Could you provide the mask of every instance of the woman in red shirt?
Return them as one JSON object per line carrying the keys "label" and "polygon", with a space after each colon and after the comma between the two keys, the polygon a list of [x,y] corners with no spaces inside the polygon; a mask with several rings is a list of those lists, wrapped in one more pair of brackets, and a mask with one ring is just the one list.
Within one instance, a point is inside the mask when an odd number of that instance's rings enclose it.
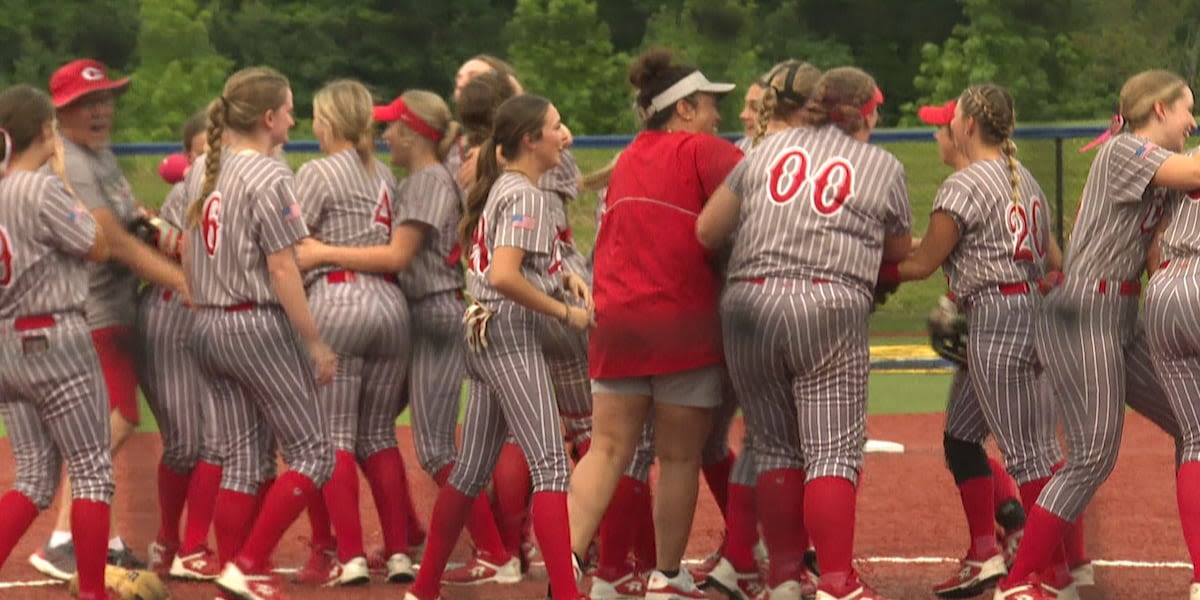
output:
{"label": "woman in red shirt", "polygon": [[717,306],[720,280],[710,263],[711,256],[694,237],[696,217],[710,196],[743,155],[734,145],[714,135],[720,119],[716,102],[735,86],[710,82],[694,67],[673,63],[671,53],[655,49],[640,56],[628,77],[638,91],[637,106],[645,128],[619,158],[608,186],[607,203],[595,247],[594,288],[597,326],[590,335],[589,364],[593,395],[593,442],[588,454],[580,461],[573,476],[569,500],[573,550],[585,552],[622,472],[631,460],[645,420],[654,409],[656,450],[661,468],[656,514],[657,566],[647,583],[646,598],[703,598],[687,570],[679,569],[695,509],[701,451],[709,428],[713,408],[719,404],[723,354]]}

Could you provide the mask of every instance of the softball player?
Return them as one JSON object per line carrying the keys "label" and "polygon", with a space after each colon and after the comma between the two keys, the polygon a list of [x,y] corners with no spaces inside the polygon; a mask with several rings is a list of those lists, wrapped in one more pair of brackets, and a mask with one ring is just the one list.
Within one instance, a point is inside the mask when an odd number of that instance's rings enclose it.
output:
{"label": "softball player", "polygon": [[[722,381],[723,401],[714,418],[714,426],[705,448],[703,471],[713,495],[726,503],[721,507],[726,521],[726,536],[722,545],[701,567],[706,585],[715,586],[734,598],[752,598],[761,586],[756,549],[759,542],[757,510],[754,486],[756,478],[753,435],[744,437],[742,456],[734,458],[728,450],[728,430],[739,404],[732,381],[727,377]],[[755,83],[761,86],[752,119],[753,127],[741,148],[747,150],[767,136],[789,128],[804,125],[802,109],[810,97],[821,74],[819,69],[798,60],[787,60],[776,65]],[[727,467],[723,474],[732,478],[727,487],[729,492],[719,491],[723,486],[716,467],[722,451],[731,456],[732,474]],[[816,594],[815,582],[806,579],[801,581],[803,597],[811,597]],[[807,531],[799,527],[797,543],[804,548],[808,547]]]}
{"label": "softball player", "polygon": [[[552,388],[538,335],[538,321],[549,317],[560,318],[579,331],[591,326],[591,311],[564,303],[565,290],[588,299],[586,285],[579,277],[564,277],[552,271],[557,237],[544,193],[534,186],[540,175],[558,163],[563,140],[558,112],[545,98],[521,95],[504,103],[497,112],[493,135],[480,150],[480,178],[472,188],[459,232],[463,242],[470,246],[467,286],[474,300],[464,316],[471,351],[466,355],[471,394],[460,454],[447,485],[442,486],[431,519],[429,545],[416,581],[405,597],[411,600],[432,600],[438,596],[440,576],[476,495],[485,488],[508,429],[512,429],[529,461],[534,484],[532,517],[536,534],[545,560],[554,598],[574,600],[580,596],[566,529],[568,465],[561,441]],[[497,147],[507,163],[503,174],[495,159]]]}
{"label": "softball player", "polygon": [[1016,123],[1012,95],[997,85],[968,87],[960,97],[949,129],[953,141],[968,164],[944,181],[934,201],[929,228],[920,245],[897,267],[902,281],[927,278],[940,266],[946,270],[951,290],[965,311],[970,332],[967,354],[974,404],[958,403],[949,406],[944,444],[948,463],[961,493],[972,541],[956,575],[934,587],[934,594],[943,597],[975,596],[1006,573],[1005,555],[995,536],[994,479],[981,445],[988,431],[993,431],[1010,472],[1033,503],[1060,455],[1056,440],[1053,405],[1039,389],[1037,356],[1033,338],[1035,316],[1041,306],[1038,283],[1048,271],[1058,271],[1062,254],[1049,234],[1049,212],[1042,189],[1016,158],[1016,147],[1011,138]]}
{"label": "softball player", "polygon": [[[883,598],[859,579],[851,564],[854,529],[855,486],[861,469],[865,428],[868,361],[867,320],[880,261],[901,259],[910,251],[910,213],[903,167],[893,155],[865,143],[876,123],[883,96],[870,76],[854,68],[837,68],[823,74],[805,111],[811,128],[796,128],[771,136],[734,169],[701,214],[695,229],[704,246],[717,249],[737,227],[727,285],[721,304],[726,359],[756,445],[758,510],[771,560],[768,581],[771,598],[798,598],[804,578],[803,546],[798,543],[797,521],[803,520],[821,561],[818,600]],[[800,330],[810,333],[790,340],[779,333]]]}
{"label": "softball player", "polygon": [[[1147,262],[1147,248],[1172,192],[1200,188],[1200,160],[1178,154],[1194,127],[1192,93],[1183,79],[1166,71],[1145,71],[1127,80],[1120,91],[1120,114],[1128,131],[1114,136],[1102,146],[1090,170],[1064,266],[1065,282],[1047,295],[1037,330],[1038,352],[1060,402],[1068,449],[1067,465],[1050,479],[1034,507],[1028,505],[1029,517],[1015,563],[997,591],[996,598],[1014,598],[1023,593],[1039,599],[1070,584],[1070,577],[1057,568],[1057,553],[1069,524],[1081,513],[1115,464],[1123,422],[1122,403],[1163,403],[1164,392],[1153,375],[1148,349],[1137,316],[1140,275]],[[1044,585],[1052,590],[1044,595],[1037,588],[1039,569],[1055,568]]]}
{"label": "softball player", "polygon": [[[331,385],[320,389],[318,400],[335,447],[335,465],[332,478],[321,491],[337,536],[336,560],[329,565],[322,586],[344,585],[369,582],[359,511],[357,465],[361,463],[376,500],[388,557],[396,557],[389,569],[389,581],[411,580],[413,573],[408,553],[405,511],[407,483],[395,481],[404,466],[396,443],[395,418],[400,413],[409,354],[409,310],[394,274],[377,275],[348,269],[319,267],[306,273],[310,306],[322,335],[337,350],[340,367]],[[371,93],[360,83],[343,79],[324,86],[314,97],[314,132],[328,156],[305,164],[296,175],[296,189],[302,213],[315,239],[329,246],[366,247],[387,244],[392,232],[392,215],[397,212],[394,175],[375,157]]]}
{"label": "softball player", "polygon": [[83,313],[87,294],[87,273],[84,262],[102,262],[109,257],[105,237],[91,214],[68,191],[60,177],[37,171],[54,157],[61,175],[62,146],[54,127],[54,106],[45,93],[23,83],[0,92],[0,124],[5,146],[0,162],[0,361],[5,367],[0,375],[0,407],[11,441],[16,470],[12,489],[0,497],[0,566],[40,512],[51,505],[64,458],[71,483],[70,526],[77,552],[80,599],[96,600],[106,599],[104,569],[113,485],[106,393],[101,368]]}
{"label": "softball player", "polygon": [[[329,384],[336,367],[336,356],[324,342],[309,310],[294,256],[293,243],[309,234],[292,189],[292,174],[285,164],[268,155],[275,146],[286,141],[292,121],[292,94],[286,78],[267,68],[248,68],[233,74],[208,109],[208,146],[202,178],[190,178],[184,263],[196,310],[192,346],[213,391],[223,438],[225,466],[215,517],[219,558],[226,563],[216,583],[223,592],[245,600],[278,597],[279,584],[270,573],[269,556],[282,534],[308,503],[309,497],[330,477],[334,454],[317,403],[311,360],[316,366],[316,383]],[[273,482],[258,512],[255,494],[263,478],[268,426],[290,468]],[[229,136],[229,151],[222,153],[223,135]]]}
{"label": "softball player", "polygon": [[[139,277],[187,295],[182,269],[125,230],[138,217],[139,207],[109,145],[116,97],[128,89],[129,79],[110,80],[104,65],[95,60],[79,59],[62,66],[51,77],[50,88],[64,140],[65,179],[84,206],[91,210],[111,247],[110,261],[89,266],[89,293],[86,313],[109,392],[113,450],[115,454],[139,422],[133,327],[136,319],[136,293]],[[70,579],[72,569],[67,502],[61,502],[55,529],[48,543],[29,558],[33,567],[54,578]],[[120,566],[141,568],[145,566],[122,541],[113,524],[109,561]],[[70,492],[64,486],[64,497]]]}
{"label": "softball player", "polygon": [[[197,365],[188,341],[193,321],[191,310],[171,288],[154,285],[147,288],[139,300],[136,332],[139,337],[139,378],[161,433],[163,451],[158,470],[159,531],[148,552],[149,569],[181,579],[212,580],[218,575],[220,566],[214,553],[206,546],[221,477],[220,438],[211,392]],[[184,183],[180,181],[173,186],[158,215],[164,227],[153,234],[161,251],[174,260],[179,260],[179,236],[184,224],[184,212],[189,201]],[[205,115],[201,111],[188,120],[183,129],[183,138],[189,163],[203,153],[205,141]],[[186,504],[188,519],[184,536],[180,540],[180,520]]]}

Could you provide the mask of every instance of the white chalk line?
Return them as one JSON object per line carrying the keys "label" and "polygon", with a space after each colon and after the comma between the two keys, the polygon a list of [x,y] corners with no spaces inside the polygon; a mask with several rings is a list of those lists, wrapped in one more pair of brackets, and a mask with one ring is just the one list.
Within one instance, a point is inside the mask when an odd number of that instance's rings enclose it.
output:
{"label": "white chalk line", "polygon": [[[1116,559],[1112,560],[1098,559],[1091,562],[1098,568],[1155,569],[1192,569],[1191,562],[1175,561],[1144,561]],[[869,564],[895,564],[918,565],[941,564],[957,564],[960,559],[948,557],[861,557],[854,560]],[[51,579],[39,580],[0,582],[0,590],[8,589],[42,587],[64,585],[62,581]],[[275,573],[283,575],[296,574],[298,568],[276,568]],[[694,566],[703,563],[701,559],[688,559],[683,561],[686,566]],[[544,562],[534,561],[530,566],[544,569]],[[453,568],[460,565],[450,564],[447,568]]]}

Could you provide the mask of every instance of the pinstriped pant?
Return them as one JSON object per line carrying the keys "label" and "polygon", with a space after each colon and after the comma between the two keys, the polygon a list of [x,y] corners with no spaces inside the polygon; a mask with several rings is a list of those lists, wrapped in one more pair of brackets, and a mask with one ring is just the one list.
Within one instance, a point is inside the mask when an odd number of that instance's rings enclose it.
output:
{"label": "pinstriped pant", "polygon": [[289,468],[310,478],[317,487],[321,487],[333,472],[333,443],[326,437],[324,419],[317,406],[317,393],[312,366],[283,310],[277,307],[258,306],[249,310],[231,313],[219,308],[203,308],[196,311],[193,333],[193,350],[210,385],[223,438],[224,468],[221,488],[252,495],[267,475],[274,472],[270,449],[272,442],[277,443]]}
{"label": "pinstriped pant", "polygon": [[836,283],[814,284],[806,280],[769,279],[763,284],[732,282],[726,287],[721,304],[726,361],[755,443],[757,473],[783,468],[798,469],[807,467],[807,478],[840,477],[856,483],[863,459],[869,359],[867,325],[871,299],[861,291]]}
{"label": "pinstriped pant", "polygon": [[309,305],[322,336],[338,356],[337,370],[331,383],[318,389],[317,402],[335,449],[354,453],[361,461],[382,450],[396,447],[395,420],[401,411],[409,356],[409,313],[407,303],[399,287],[381,278],[368,275],[358,275],[351,281],[331,283],[322,277],[310,285],[308,291]]}
{"label": "pinstriped pant", "polygon": [[[982,409],[977,401],[967,369],[958,367],[954,372],[947,404],[945,433],[954,439],[982,444],[991,433]],[[1046,376],[1042,374],[1038,379],[1037,392],[1044,402],[1048,402],[1052,407],[1057,404],[1053,399],[1053,391]],[[1058,463],[1063,457],[1061,446],[1055,442],[1050,459],[1052,463]]]}
{"label": "pinstriped pant", "polygon": [[509,301],[499,301],[490,306],[496,311],[487,327],[488,348],[475,352],[467,351],[467,370],[470,382],[469,402],[464,426],[463,445],[449,483],[468,496],[475,496],[488,485],[507,432],[511,430],[527,459],[531,474],[533,491],[566,491],[569,479],[569,467],[561,437],[561,428],[554,392],[539,335],[539,320],[547,318]]}
{"label": "pinstriped pant", "polygon": [[220,430],[216,418],[212,395],[190,348],[190,335],[194,314],[174,295],[165,300],[162,288],[152,287],[140,299],[136,331],[141,338],[139,346],[142,350],[138,360],[141,384],[160,429],[163,446],[162,463],[176,473],[189,473],[200,459],[215,466],[222,463],[220,452]]}
{"label": "pinstriped pant", "polygon": [[462,320],[465,305],[458,289],[427,296],[410,304],[413,331],[412,342],[412,359],[409,378],[409,397],[413,437],[417,457],[423,469],[432,476],[456,459],[456,430],[466,360]]}
{"label": "pinstriped pant", "polygon": [[[77,313],[56,315],[57,324],[49,328],[19,333],[11,331],[11,322],[0,323],[0,407],[11,443],[16,469],[13,488],[27,497],[41,510],[50,506],[59,482],[62,461],[66,462],[73,498],[109,503],[114,489],[110,447],[111,443],[107,390],[85,318]],[[45,350],[24,352],[22,339],[45,336]]]}
{"label": "pinstriped pant", "polygon": [[1159,403],[1166,403],[1161,386],[1153,377],[1145,378],[1149,357],[1144,337],[1138,333],[1138,296],[1118,296],[1115,285],[1108,285],[1108,294],[1098,294],[1096,280],[1068,281],[1046,296],[1036,336],[1039,355],[1054,387],[1066,433],[1068,459],[1064,468],[1055,474],[1040,496],[1038,504],[1066,521],[1073,521],[1082,513],[1098,488],[1107,478],[1115,464],[1124,420],[1124,403],[1134,385],[1146,387],[1139,395],[1151,402],[1149,393],[1158,390]]}
{"label": "pinstriped pant", "polygon": [[1200,313],[1196,310],[1200,305],[1200,269],[1195,265],[1176,262],[1170,266],[1159,270],[1152,276],[1146,295],[1146,331],[1154,363],[1174,414],[1183,431],[1178,460],[1178,464],[1200,461]]}
{"label": "pinstriped pant", "polygon": [[[1050,396],[1040,393],[1038,378],[1039,367],[1034,339],[1034,330],[1041,299],[1037,293],[1004,296],[996,290],[972,296],[965,312],[970,333],[967,350],[968,371],[975,409],[982,413],[986,426],[993,434],[1004,456],[1007,469],[1019,484],[1049,476],[1051,468],[1061,452],[1057,445],[1054,406]],[[962,403],[954,407],[955,412],[969,412],[970,405]],[[959,439],[982,442],[983,435]]]}
{"label": "pinstriped pant", "polygon": [[540,319],[539,334],[561,420],[568,438],[576,445],[590,439],[592,431],[592,400],[587,359],[588,351],[586,334],[572,330],[565,324],[556,319]]}

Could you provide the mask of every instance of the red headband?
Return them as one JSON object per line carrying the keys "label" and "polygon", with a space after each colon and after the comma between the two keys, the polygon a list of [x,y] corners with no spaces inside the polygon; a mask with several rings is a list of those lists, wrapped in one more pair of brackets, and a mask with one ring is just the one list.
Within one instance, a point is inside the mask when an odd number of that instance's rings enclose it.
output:
{"label": "red headband", "polygon": [[876,87],[872,96],[861,108],[861,113],[864,118],[868,116],[880,105],[884,103],[884,97],[882,91],[877,87]]}
{"label": "red headband", "polygon": [[436,143],[444,137],[444,133],[436,129],[424,121],[407,107],[402,98],[396,98],[393,102],[385,106],[378,106],[374,107],[373,115],[376,121],[383,122],[399,121],[419,135]]}

